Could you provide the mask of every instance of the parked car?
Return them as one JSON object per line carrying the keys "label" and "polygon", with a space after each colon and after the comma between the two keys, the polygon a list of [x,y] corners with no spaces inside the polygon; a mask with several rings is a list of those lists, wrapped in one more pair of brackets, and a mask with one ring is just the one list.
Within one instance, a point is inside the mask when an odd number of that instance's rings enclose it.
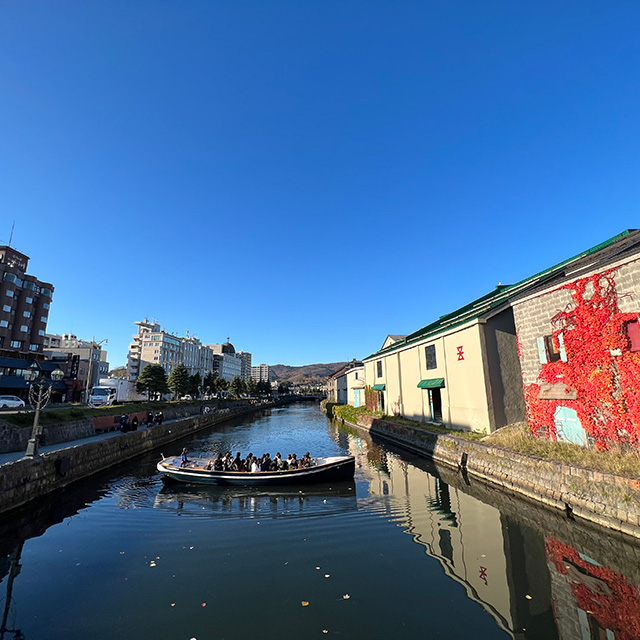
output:
{"label": "parked car", "polygon": [[0,397],[0,408],[20,408],[25,407],[25,402],[16,396],[10,395],[4,395]]}
{"label": "parked car", "polygon": [[182,401],[190,401],[192,400],[192,396],[188,394],[183,396],[179,399]]}

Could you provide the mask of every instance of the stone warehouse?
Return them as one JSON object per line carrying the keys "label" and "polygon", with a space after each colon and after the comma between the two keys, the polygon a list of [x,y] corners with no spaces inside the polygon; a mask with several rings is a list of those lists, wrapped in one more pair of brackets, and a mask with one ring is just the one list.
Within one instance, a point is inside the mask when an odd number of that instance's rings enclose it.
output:
{"label": "stone warehouse", "polygon": [[[499,285],[495,290],[407,336],[388,337],[380,350],[364,359],[364,394],[367,407],[418,421],[444,424],[449,428],[489,433],[505,425],[523,421],[526,416],[538,435],[605,447],[613,439],[637,444],[636,425],[640,425],[640,395],[636,395],[637,381],[640,377],[640,329],[638,322],[640,283],[640,231],[630,230],[513,285]],[[353,395],[349,394],[348,403],[357,404]]]}

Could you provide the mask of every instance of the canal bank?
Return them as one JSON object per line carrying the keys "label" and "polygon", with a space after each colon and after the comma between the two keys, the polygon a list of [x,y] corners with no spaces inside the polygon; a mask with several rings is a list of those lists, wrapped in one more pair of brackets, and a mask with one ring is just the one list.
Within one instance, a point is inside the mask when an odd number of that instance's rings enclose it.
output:
{"label": "canal bank", "polygon": [[368,431],[371,435],[438,462],[539,503],[561,510],[571,517],[578,517],[640,539],[640,482],[627,478],[520,453],[453,435],[431,432],[425,427],[416,427],[366,415],[357,415],[357,423],[347,423],[356,428]]}
{"label": "canal bank", "polygon": [[212,426],[226,422],[232,419],[286,404],[286,401],[246,405],[235,408],[224,409],[205,415],[190,416],[104,440],[93,441],[49,452],[32,459],[24,458],[2,465],[0,476],[0,513],[8,511],[120,463]]}

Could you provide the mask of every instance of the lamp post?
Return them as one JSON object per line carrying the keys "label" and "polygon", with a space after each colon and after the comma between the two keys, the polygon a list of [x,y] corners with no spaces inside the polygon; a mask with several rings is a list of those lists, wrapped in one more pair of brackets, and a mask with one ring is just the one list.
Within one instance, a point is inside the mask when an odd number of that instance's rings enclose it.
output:
{"label": "lamp post", "polygon": [[25,457],[30,458],[38,457],[38,449],[40,438],[42,434],[42,426],[39,424],[40,412],[50,401],[53,384],[64,376],[64,372],[58,368],[51,372],[51,379],[42,376],[40,367],[35,360],[29,367],[25,374],[25,378],[30,382],[29,391],[29,403],[35,407],[34,419],[31,437],[28,442]]}

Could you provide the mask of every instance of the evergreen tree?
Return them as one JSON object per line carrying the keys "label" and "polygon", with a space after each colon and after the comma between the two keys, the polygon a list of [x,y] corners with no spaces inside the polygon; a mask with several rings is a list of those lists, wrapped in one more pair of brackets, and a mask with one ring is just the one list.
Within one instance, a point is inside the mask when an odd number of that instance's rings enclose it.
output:
{"label": "evergreen tree", "polygon": [[187,368],[184,364],[180,363],[173,368],[168,380],[168,385],[174,395],[175,399],[179,399],[187,393],[189,388],[189,376]]}
{"label": "evergreen tree", "polygon": [[254,379],[250,378],[247,383],[247,391],[250,396],[253,397],[257,395],[257,383]]}
{"label": "evergreen tree", "polygon": [[136,390],[140,393],[147,392],[149,400],[152,400],[152,396],[161,395],[170,391],[164,369],[160,364],[148,364],[143,370],[136,382]]}
{"label": "evergreen tree", "polygon": [[245,390],[245,386],[244,381],[240,376],[236,376],[232,381],[230,387],[230,391],[233,396],[238,397],[242,395]]}
{"label": "evergreen tree", "polygon": [[217,392],[224,391],[228,389],[229,387],[229,382],[223,378],[217,377],[214,382],[214,387],[216,391]]}
{"label": "evergreen tree", "polygon": [[189,377],[189,393],[195,398],[199,397],[201,384],[202,382],[201,377],[199,372],[196,373]]}
{"label": "evergreen tree", "polygon": [[211,392],[215,392],[215,380],[216,378],[213,372],[210,372],[205,376],[203,386]]}

